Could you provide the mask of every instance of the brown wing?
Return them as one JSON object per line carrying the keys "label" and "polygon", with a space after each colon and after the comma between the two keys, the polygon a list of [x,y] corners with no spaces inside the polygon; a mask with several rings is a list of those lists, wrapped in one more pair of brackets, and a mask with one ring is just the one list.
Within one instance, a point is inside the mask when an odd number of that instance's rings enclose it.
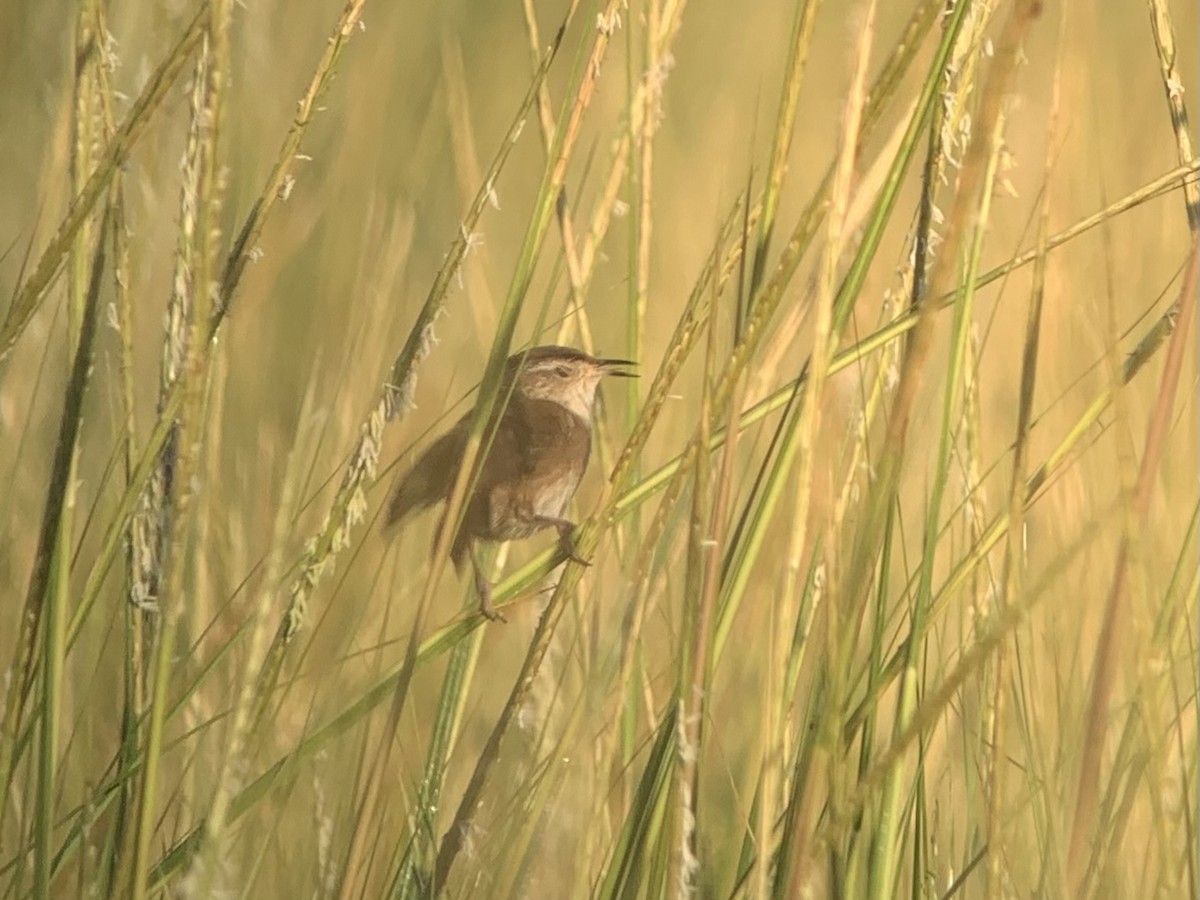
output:
{"label": "brown wing", "polygon": [[481,450],[486,450],[475,487],[475,493],[483,494],[497,485],[509,483],[523,475],[527,465],[528,438],[523,416],[517,408],[521,398],[514,397],[498,422],[493,417],[494,433],[490,435],[485,431],[484,438],[485,442],[490,438],[490,444]]}
{"label": "brown wing", "polygon": [[[401,522],[410,515],[445,499],[450,492],[462,460],[470,417],[470,412],[424,451],[398,484],[389,506],[385,528]],[[502,421],[492,442],[473,491],[468,497],[466,505],[465,526],[459,530],[451,555],[457,565],[461,565],[466,553],[465,540],[487,522],[487,496],[492,487],[517,477],[522,460],[521,439],[510,417]]]}
{"label": "brown wing", "polygon": [[525,429],[521,437],[526,450],[526,475],[535,479],[560,477],[566,468],[579,475],[586,469],[590,453],[590,427],[562,405],[542,400],[531,400],[526,402],[524,421]]}
{"label": "brown wing", "polygon": [[[495,539],[492,530],[493,505],[503,506],[508,493],[506,487],[518,481],[523,473],[525,462],[523,429],[520,422],[520,416],[504,415],[505,410],[496,410],[489,426],[495,433],[484,432],[485,445],[481,447],[483,459],[474,483],[466,499],[462,522],[451,546],[450,557],[460,572],[466,562],[472,538]],[[455,456],[455,465],[448,478],[453,478],[460,462],[465,444],[465,436]],[[468,419],[463,419],[461,432],[465,435]],[[448,494],[452,485],[448,483],[443,493]]]}
{"label": "brown wing", "polygon": [[[499,522],[521,517],[521,497],[544,478],[558,478],[564,450],[576,471],[571,491],[586,465],[591,437],[587,426],[558,404],[514,396],[504,414],[500,414],[474,485],[466,500],[462,524],[451,548],[451,558],[459,568],[465,562],[471,538],[494,540],[506,538]],[[451,491],[465,446],[469,413],[423,453],[396,490],[388,514],[388,525],[399,522],[408,515],[444,499]]]}
{"label": "brown wing", "polygon": [[468,514],[473,534],[493,540],[505,540],[528,536],[539,527],[532,521],[538,516],[556,516],[574,490],[586,465],[590,442],[588,426],[559,404],[536,399],[514,398],[512,405],[498,427],[488,456],[484,463]]}

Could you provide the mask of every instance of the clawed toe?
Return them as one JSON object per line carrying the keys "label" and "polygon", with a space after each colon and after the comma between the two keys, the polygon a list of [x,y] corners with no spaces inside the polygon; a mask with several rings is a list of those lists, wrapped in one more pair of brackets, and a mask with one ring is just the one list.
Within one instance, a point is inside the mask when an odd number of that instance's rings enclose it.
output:
{"label": "clawed toe", "polygon": [[572,547],[565,547],[564,550],[567,560],[581,565],[589,568],[592,564],[590,561],[579,556]]}
{"label": "clawed toe", "polygon": [[559,544],[560,548],[567,560],[577,563],[584,566],[591,566],[591,562],[581,557],[578,552],[573,538],[569,529],[560,532]]}
{"label": "clawed toe", "polygon": [[558,546],[565,559],[583,566],[591,566],[591,562],[580,555],[577,550],[573,534],[575,526],[570,520],[545,517],[538,517],[535,521],[543,527],[554,527],[558,534]]}
{"label": "clawed toe", "polygon": [[507,623],[507,618],[493,606],[490,599],[480,599],[479,610],[480,614],[486,619],[493,622]]}

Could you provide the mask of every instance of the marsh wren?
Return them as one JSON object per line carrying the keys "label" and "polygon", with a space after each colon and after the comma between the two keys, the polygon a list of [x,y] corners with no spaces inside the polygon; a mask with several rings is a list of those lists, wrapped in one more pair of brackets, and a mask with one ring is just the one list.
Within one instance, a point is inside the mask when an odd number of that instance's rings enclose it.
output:
{"label": "marsh wren", "polygon": [[[513,355],[506,361],[501,388],[484,436],[477,477],[466,495],[461,523],[451,545],[450,556],[459,572],[470,559],[482,615],[492,620],[503,619],[491,603],[491,587],[476,560],[474,542],[520,540],[548,527],[557,530],[559,546],[568,559],[588,565],[576,552],[572,535],[574,524],[563,516],[589,462],[592,418],[599,383],[605,375],[632,377],[627,359],[598,359],[571,347],[541,346]],[[385,517],[389,527],[449,496],[465,450],[471,419],[469,412],[425,451],[400,481]]]}

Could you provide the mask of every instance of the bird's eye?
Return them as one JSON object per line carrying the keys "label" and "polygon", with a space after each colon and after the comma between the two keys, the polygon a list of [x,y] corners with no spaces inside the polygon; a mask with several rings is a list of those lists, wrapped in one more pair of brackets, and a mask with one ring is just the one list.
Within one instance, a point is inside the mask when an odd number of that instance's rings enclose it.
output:
{"label": "bird's eye", "polygon": [[571,372],[568,366],[559,366],[555,367],[555,374],[562,378],[566,378],[570,376]]}

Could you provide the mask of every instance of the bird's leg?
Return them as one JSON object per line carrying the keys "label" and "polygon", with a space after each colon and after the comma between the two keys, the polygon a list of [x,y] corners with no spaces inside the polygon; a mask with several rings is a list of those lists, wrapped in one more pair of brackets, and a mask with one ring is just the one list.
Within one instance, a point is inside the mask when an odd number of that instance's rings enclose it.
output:
{"label": "bird's leg", "polygon": [[535,522],[544,527],[552,527],[557,530],[559,547],[568,560],[587,566],[591,565],[590,561],[583,559],[578,553],[573,535],[574,525],[571,521],[565,519],[545,516],[537,516]]}
{"label": "bird's leg", "polygon": [[493,606],[491,593],[492,586],[485,577],[475,553],[474,543],[469,543],[469,553],[473,569],[475,586],[479,601],[479,613],[491,621],[507,622],[506,618]]}

